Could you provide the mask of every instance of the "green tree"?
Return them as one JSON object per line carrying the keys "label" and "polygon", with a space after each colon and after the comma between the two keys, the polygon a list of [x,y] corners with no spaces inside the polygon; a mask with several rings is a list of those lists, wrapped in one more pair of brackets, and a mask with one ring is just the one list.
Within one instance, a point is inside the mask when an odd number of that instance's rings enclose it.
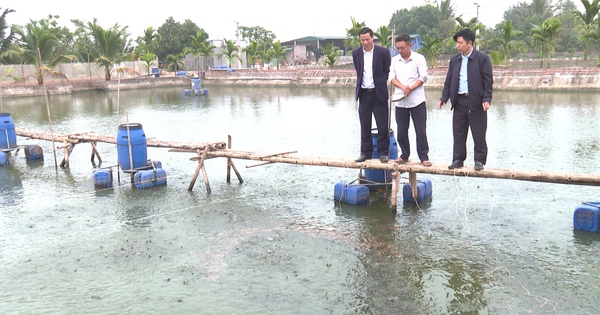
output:
{"label": "green tree", "polygon": [[377,32],[374,32],[374,37],[378,38],[381,43],[381,45],[387,48],[388,48],[392,47],[393,43],[392,34],[392,30],[390,29],[386,26],[380,26]]}
{"label": "green tree", "polygon": [[328,43],[325,48],[321,48],[325,56],[325,65],[329,67],[329,68],[333,68],[335,65],[340,55],[339,52],[339,47],[332,45],[334,44]]}
{"label": "green tree", "polygon": [[345,45],[348,52],[349,52],[353,49],[361,46],[360,38],[359,33],[362,28],[366,26],[365,22],[357,22],[354,17],[351,17],[351,24],[352,22],[351,28],[347,29],[346,30],[346,34]]}
{"label": "green tree", "polygon": [[526,49],[524,41],[516,39],[524,34],[520,31],[514,31],[511,20],[508,20],[503,23],[503,30],[500,37],[496,37],[489,40],[489,44],[497,44],[501,47],[499,53],[503,59],[505,69],[507,66],[507,62],[512,52],[523,51]]}
{"label": "green tree", "polygon": [[393,28],[395,34],[407,33],[408,34],[419,34],[424,35],[426,34],[438,38],[443,38],[449,34],[442,33],[438,27],[442,21],[440,11],[437,7],[430,4],[424,4],[426,5],[411,8],[410,10],[406,9],[397,10],[392,16],[388,27]]}
{"label": "green tree", "polygon": [[281,41],[277,40],[279,41],[274,42],[271,48],[269,49],[268,54],[271,58],[276,60],[276,65],[278,70],[281,61],[285,62],[285,51],[287,47],[281,45]]}
{"label": "green tree", "polygon": [[15,42],[16,38],[15,28],[9,26],[6,22],[6,18],[9,13],[15,12],[15,10],[9,9],[5,9],[0,17],[0,55],[10,49],[11,45]]}
{"label": "green tree", "polygon": [[246,59],[248,64],[252,63],[252,65],[256,64],[258,62],[262,59],[263,59],[265,54],[260,45],[258,42],[252,41],[249,45],[242,49],[242,52],[246,53]]}
{"label": "green tree", "polygon": [[552,53],[555,51],[557,45],[556,40],[560,32],[561,23],[559,19],[555,17],[551,17],[543,22],[541,25],[534,25],[531,31],[532,35],[532,39],[534,43],[540,43],[540,68],[543,67],[543,58],[544,49],[546,49],[547,59],[547,67],[550,68],[550,61]]}
{"label": "green tree", "polygon": [[430,68],[438,67],[438,58],[442,55],[443,51],[443,45],[441,39],[432,37],[426,34],[422,36],[424,40],[421,44],[421,47],[416,50],[419,53],[425,56],[427,63]]}
{"label": "green tree", "polygon": [[94,47],[98,54],[98,56],[95,61],[100,67],[104,67],[105,71],[105,80],[111,80],[111,70],[114,65],[126,60],[126,51],[128,44],[128,39],[127,26],[121,28],[117,23],[112,27],[106,30],[96,23],[88,22],[88,26],[94,40]]}
{"label": "green tree", "polygon": [[239,28],[242,39],[246,40],[249,43],[256,42],[261,48],[264,53],[267,49],[267,48],[271,46],[274,41],[276,37],[274,33],[259,26],[249,27],[244,26],[240,26]]}
{"label": "green tree", "polygon": [[442,0],[438,5],[438,9],[440,13],[440,20],[442,21],[454,18],[455,14],[455,11],[454,4],[452,4],[452,0]]}
{"label": "green tree", "polygon": [[587,62],[588,57],[589,41],[590,37],[586,34],[592,33],[594,28],[594,21],[600,9],[599,2],[600,0],[593,0],[591,3],[587,0],[580,0],[584,7],[584,13],[576,10],[572,11],[574,15],[580,19],[584,23],[579,25],[578,30],[580,34],[580,38],[584,44],[584,63]]}
{"label": "green tree", "polygon": [[204,63],[204,67],[207,68],[208,66],[208,57],[213,55],[216,48],[216,46],[209,44],[206,42],[200,44],[199,49],[199,55],[203,57],[204,57],[205,62]]}
{"label": "green tree", "polygon": [[138,38],[136,41],[138,45],[143,47],[143,50],[147,52],[154,53],[161,37],[161,36],[153,27],[149,27],[144,30],[144,35]]}
{"label": "green tree", "polygon": [[166,68],[170,71],[179,71],[179,69],[184,67],[183,59],[185,54],[181,53],[177,55],[174,55],[170,54],[165,57],[165,64]]}
{"label": "green tree", "polygon": [[225,57],[228,62],[229,69],[230,68],[232,68],[233,63],[236,59],[240,61],[242,60],[239,55],[239,48],[235,46],[235,42],[232,40],[223,39],[226,45],[226,51],[221,54],[220,57]]}
{"label": "green tree", "polygon": [[15,59],[21,59],[25,64],[34,64],[36,72],[35,77],[41,86],[44,82],[44,74],[49,74],[55,76],[63,76],[60,72],[51,70],[53,67],[64,61],[67,61],[76,58],[72,55],[62,55],[61,50],[60,43],[56,35],[41,26],[36,21],[32,21],[26,24],[24,30],[19,27],[15,28],[15,32],[19,38],[17,44],[11,46],[10,53],[6,52],[10,56]]}
{"label": "green tree", "polygon": [[150,70],[153,65],[156,65],[156,55],[150,52],[145,52],[139,56],[139,59],[145,63],[147,70],[147,75],[150,76]]}
{"label": "green tree", "polygon": [[[589,40],[590,39],[594,40],[595,41],[599,44],[600,44],[600,19],[597,19],[596,22],[595,27],[591,29],[586,33],[584,37]],[[600,66],[600,52],[599,50],[598,63],[597,61],[597,66]]]}
{"label": "green tree", "polygon": [[200,58],[202,55],[203,49],[207,48],[206,47],[206,40],[203,33],[199,30],[195,35],[191,36],[190,35],[191,42],[191,46],[185,48],[184,52],[192,54],[193,56],[198,58],[197,63],[197,67],[198,75],[200,75]]}
{"label": "green tree", "polygon": [[195,36],[199,30],[203,34],[204,40],[208,39],[208,34],[202,29],[198,27],[195,23],[190,20],[186,20],[182,23],[177,22],[171,17],[170,17],[156,30],[160,37],[157,39],[158,43],[153,52],[157,55],[160,60],[162,60],[169,54],[177,55],[178,54],[184,52],[186,47],[191,47],[191,36]]}

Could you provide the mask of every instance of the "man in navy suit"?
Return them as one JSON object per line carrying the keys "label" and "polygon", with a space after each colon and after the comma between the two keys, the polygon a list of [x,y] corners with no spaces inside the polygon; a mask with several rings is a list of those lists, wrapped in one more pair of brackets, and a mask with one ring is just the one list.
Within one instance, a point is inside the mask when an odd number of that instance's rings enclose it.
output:
{"label": "man in navy suit", "polygon": [[469,29],[463,29],[455,34],[453,38],[456,43],[459,53],[451,58],[441,98],[438,103],[438,110],[450,99],[452,104],[453,114],[453,161],[447,168],[452,169],[461,168],[466,157],[467,153],[466,143],[469,129],[470,128],[474,144],[474,170],[483,170],[487,157],[488,150],[486,141],[487,121],[487,112],[492,101],[493,83],[492,65],[488,56],[484,53],[474,49],[475,33]]}
{"label": "man in navy suit", "polygon": [[361,162],[372,158],[373,148],[371,134],[372,120],[371,115],[375,117],[378,132],[377,139],[377,150],[380,155],[380,161],[386,164],[389,160],[389,148],[390,144],[389,127],[388,91],[387,82],[391,62],[391,58],[389,50],[383,47],[375,45],[373,41],[374,35],[372,29],[365,27],[358,32],[362,46],[352,51],[354,68],[356,72],[357,76],[355,95],[355,99],[359,101],[359,107],[358,109],[361,128],[361,149],[360,156],[354,161]]}

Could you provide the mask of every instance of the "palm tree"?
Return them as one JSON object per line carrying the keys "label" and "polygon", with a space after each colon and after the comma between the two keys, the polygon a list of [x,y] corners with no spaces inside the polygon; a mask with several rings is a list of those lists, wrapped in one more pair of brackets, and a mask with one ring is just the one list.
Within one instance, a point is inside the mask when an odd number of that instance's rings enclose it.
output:
{"label": "palm tree", "polygon": [[454,5],[452,4],[452,0],[443,0],[438,4],[438,8],[440,12],[440,20],[443,21],[447,20],[453,17],[454,17],[455,11]]}
{"label": "palm tree", "polygon": [[424,41],[421,43],[421,47],[416,50],[419,53],[423,54],[427,61],[429,67],[432,68],[437,67],[438,63],[438,59],[443,53],[443,45],[441,39],[432,37],[424,33],[423,37]]}
{"label": "palm tree", "polygon": [[361,46],[359,33],[362,28],[366,26],[365,22],[357,22],[354,17],[351,17],[352,26],[350,29],[346,29],[347,33],[345,41],[345,45],[348,50],[349,51],[350,51],[354,48],[360,47]]}
{"label": "palm tree", "polygon": [[584,63],[587,63],[589,43],[588,40],[590,37],[585,35],[593,31],[593,26],[594,20],[598,13],[600,9],[599,2],[600,0],[595,0],[591,3],[587,0],[580,0],[586,10],[583,13],[579,11],[573,11],[573,14],[581,19],[584,23],[578,25],[578,29],[580,33],[580,38],[584,44]]}
{"label": "palm tree", "polygon": [[139,59],[144,62],[145,62],[147,69],[147,75],[150,76],[150,70],[151,66],[156,65],[156,55],[150,52],[145,52],[139,56]]}
{"label": "palm tree", "polygon": [[15,10],[9,9],[5,9],[0,18],[0,54],[1,54],[10,49],[11,45],[15,42],[16,38],[15,29],[9,26],[6,22],[6,16],[10,13],[15,12]]}
{"label": "palm tree", "polygon": [[525,42],[521,40],[517,40],[516,38],[523,35],[523,32],[519,31],[514,31],[511,19],[505,21],[502,27],[502,32],[500,37],[493,38],[489,42],[489,44],[499,44],[501,47],[500,54],[503,59],[505,69],[507,66],[507,61],[510,55],[510,53],[518,51],[525,51]]}
{"label": "palm tree", "polygon": [[121,63],[127,57],[125,53],[127,45],[127,26],[120,28],[117,22],[111,29],[105,29],[94,23],[88,22],[88,26],[94,39],[94,44],[99,56],[95,61],[100,66],[105,68],[105,80],[109,81],[111,78],[111,70],[115,64]]}
{"label": "palm tree", "polygon": [[246,59],[248,63],[256,64],[264,53],[262,50],[262,48],[258,42],[254,41],[252,41],[248,46],[243,49],[242,48],[242,52],[246,53]]}
{"label": "palm tree", "polygon": [[172,71],[179,71],[180,67],[184,67],[184,63],[182,61],[184,57],[184,53],[181,53],[176,55],[170,54],[168,54],[165,58],[165,64],[166,68]]}
{"label": "palm tree", "polygon": [[137,40],[138,44],[143,47],[146,52],[154,53],[155,50],[158,44],[158,40],[160,40],[161,36],[157,31],[152,28],[154,27],[149,27],[144,30],[144,35]]}
{"label": "palm tree", "polygon": [[[598,43],[600,43],[600,19],[597,19],[597,22],[594,28],[590,29],[590,31],[589,32],[585,34],[585,38],[588,39],[592,39],[596,41]],[[600,51],[599,53],[599,58],[597,64],[597,66],[600,66]]]}
{"label": "palm tree", "polygon": [[285,61],[285,51],[287,47],[281,45],[281,41],[279,40],[275,42],[274,42],[269,50],[269,54],[271,58],[272,59],[276,59],[277,70],[278,68],[279,70],[280,61]]}
{"label": "palm tree", "polygon": [[393,43],[392,34],[392,30],[390,29],[386,26],[380,26],[378,30],[378,32],[374,32],[374,36],[380,40],[381,44],[381,46],[388,48],[388,49],[392,47]]}
{"label": "palm tree", "polygon": [[204,42],[200,44],[198,51],[200,56],[203,56],[205,60],[204,66],[207,67],[208,67],[208,56],[212,56],[214,52],[214,50],[217,47],[211,44],[206,44],[208,43]]}
{"label": "palm tree", "polygon": [[227,59],[229,67],[230,68],[232,68],[233,63],[236,59],[240,61],[242,60],[239,55],[239,48],[235,46],[235,42],[232,40],[223,39],[226,45],[226,51],[219,56],[223,57],[223,56]]}
{"label": "palm tree", "polygon": [[334,44],[328,43],[325,48],[321,48],[325,56],[325,63],[329,68],[333,68],[335,65],[340,54],[339,53],[339,47],[332,45]]}
{"label": "palm tree", "polygon": [[563,24],[559,19],[555,17],[551,17],[546,20],[540,25],[533,25],[533,28],[531,29],[532,39],[535,43],[540,43],[540,55],[541,59],[540,68],[543,67],[543,56],[544,48],[546,48],[547,56],[547,67],[549,68],[551,56],[555,49],[557,45],[556,40],[560,32],[559,27]]}
{"label": "palm tree", "polygon": [[62,62],[76,58],[72,55],[62,55],[60,52],[60,45],[56,36],[50,32],[45,31],[35,23],[31,22],[26,25],[24,30],[16,27],[15,32],[19,37],[19,44],[11,46],[10,54],[8,51],[3,55],[19,59],[24,63],[34,65],[36,72],[35,77],[41,86],[44,81],[44,74],[49,74],[59,76],[64,76],[59,72],[50,69]]}

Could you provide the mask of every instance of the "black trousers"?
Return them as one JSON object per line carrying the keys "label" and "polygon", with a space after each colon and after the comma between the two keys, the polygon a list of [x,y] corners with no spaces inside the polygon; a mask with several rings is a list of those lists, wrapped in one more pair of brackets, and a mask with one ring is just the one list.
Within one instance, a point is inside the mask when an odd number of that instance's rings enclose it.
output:
{"label": "black trousers", "polygon": [[377,100],[375,90],[365,90],[361,89],[359,93],[359,105],[358,110],[361,129],[361,155],[371,156],[373,152],[373,146],[371,133],[372,125],[372,114],[375,118],[378,132],[377,139],[377,150],[380,155],[389,155],[390,140],[389,131],[389,115],[387,101],[381,102]]}
{"label": "black trousers", "polygon": [[427,114],[426,103],[424,102],[413,108],[406,108],[396,107],[395,112],[395,116],[398,128],[397,131],[397,138],[401,151],[400,157],[406,161],[408,160],[411,152],[408,131],[409,130],[410,118],[412,117],[414,128],[415,128],[417,153],[420,161],[425,161],[429,160],[428,155],[429,150],[426,129]]}
{"label": "black trousers", "polygon": [[473,111],[469,110],[469,101],[467,96],[458,95],[458,99],[453,111],[453,136],[454,140],[453,151],[453,160],[465,161],[467,154],[466,144],[469,128],[474,142],[474,160],[486,164],[488,150],[486,141],[487,121],[487,111],[483,111],[481,108]]}

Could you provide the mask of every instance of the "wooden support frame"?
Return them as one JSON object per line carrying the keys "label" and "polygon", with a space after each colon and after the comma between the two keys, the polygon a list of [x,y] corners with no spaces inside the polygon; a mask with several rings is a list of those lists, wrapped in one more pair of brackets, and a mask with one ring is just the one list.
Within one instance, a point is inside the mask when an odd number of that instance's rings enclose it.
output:
{"label": "wooden support frame", "polygon": [[200,160],[194,174],[191,182],[188,188],[188,191],[192,191],[200,171],[202,171],[206,188],[207,190],[207,194],[210,194],[211,192],[206,170],[204,164],[209,148],[208,146],[205,146],[204,151],[197,150],[197,154],[200,158]]}
{"label": "wooden support frame", "polygon": [[[232,158],[228,157],[227,160],[227,170],[226,179],[227,183],[230,183],[230,171],[233,167],[234,172],[239,180],[240,184],[244,182],[234,163],[233,162]],[[227,148],[231,149],[232,142],[232,138],[231,135],[228,135],[228,139]]]}
{"label": "wooden support frame", "polygon": [[97,157],[99,165],[101,162],[102,164],[102,160],[96,146],[97,145],[97,141],[90,141],[91,147],[92,145],[91,162],[94,163],[94,158]]}
{"label": "wooden support frame", "polygon": [[418,195],[417,176],[417,172],[411,170],[410,172],[409,170],[409,184],[411,188],[411,191],[413,199],[416,202],[414,203],[418,203],[417,201]]}
{"label": "wooden support frame", "polygon": [[391,173],[392,181],[392,185],[391,206],[392,210],[396,211],[397,205],[397,197],[399,190],[400,185],[399,181],[400,179],[400,173],[397,171]]}
{"label": "wooden support frame", "polygon": [[66,143],[66,141],[64,145],[59,147],[59,150],[61,147],[64,151],[64,155],[63,159],[60,164],[60,167],[63,168],[69,168],[69,157],[72,152],[74,149],[75,145],[71,143]]}

